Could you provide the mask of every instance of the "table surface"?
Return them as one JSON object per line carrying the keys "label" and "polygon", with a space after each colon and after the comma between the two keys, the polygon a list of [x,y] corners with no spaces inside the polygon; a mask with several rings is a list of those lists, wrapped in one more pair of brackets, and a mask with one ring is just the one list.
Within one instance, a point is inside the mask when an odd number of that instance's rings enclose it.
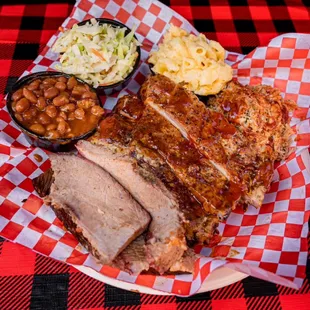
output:
{"label": "table surface", "polygon": [[[223,309],[227,307],[234,309],[309,309],[310,293],[310,264],[308,260],[307,277],[301,289],[297,291],[250,277],[227,287],[187,298],[145,295],[126,291],[106,285],[83,274],[69,266],[37,254],[21,246],[0,239],[0,309],[145,309]],[[257,46],[268,44],[269,40],[282,33],[294,32],[309,33],[310,29],[309,9],[310,1],[267,0],[178,0],[162,1],[189,20],[201,32],[205,33],[208,38],[217,40],[228,50],[246,54]],[[50,0],[43,4],[42,0],[17,1],[13,0],[2,0],[0,7],[0,101],[17,79],[36,57],[51,36],[71,11],[74,1]]]}

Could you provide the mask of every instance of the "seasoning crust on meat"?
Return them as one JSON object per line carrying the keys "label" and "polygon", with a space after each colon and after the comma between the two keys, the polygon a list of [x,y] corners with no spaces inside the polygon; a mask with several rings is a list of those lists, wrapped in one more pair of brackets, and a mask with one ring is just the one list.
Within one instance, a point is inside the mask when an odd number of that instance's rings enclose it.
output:
{"label": "seasoning crust on meat", "polygon": [[140,89],[141,98],[146,105],[151,107],[177,128],[183,136],[187,139],[229,180],[236,184],[235,191],[241,190],[241,201],[252,204],[258,208],[262,203],[264,194],[268,189],[272,178],[274,161],[287,157],[292,132],[289,126],[289,113],[295,106],[292,102],[282,100],[279,91],[266,86],[244,86],[235,82],[230,82],[224,90],[217,95],[209,99],[206,106],[193,94],[165,77],[158,76],[150,76]]}

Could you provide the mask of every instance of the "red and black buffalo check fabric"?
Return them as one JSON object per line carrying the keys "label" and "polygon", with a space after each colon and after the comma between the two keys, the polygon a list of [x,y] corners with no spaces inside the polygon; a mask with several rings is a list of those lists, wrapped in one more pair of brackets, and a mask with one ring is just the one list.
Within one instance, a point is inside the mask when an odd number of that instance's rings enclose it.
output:
{"label": "red and black buffalo check fabric", "polygon": [[[298,291],[249,277],[237,283],[224,288],[186,298],[171,296],[154,296],[129,292],[106,285],[83,274],[69,266],[37,254],[19,245],[13,244],[0,238],[0,309],[128,309],[160,310],[185,309],[296,309],[310,309],[310,264],[308,260],[307,276],[301,289]],[[246,54],[259,45],[267,45],[270,40],[280,34],[292,32],[310,33],[309,1],[290,0],[171,0],[163,2],[189,20],[201,32],[205,33],[207,37],[218,41],[228,50]],[[31,63],[72,9],[74,1],[55,1],[31,0],[27,1],[1,0],[0,5],[0,101],[11,86]]]}

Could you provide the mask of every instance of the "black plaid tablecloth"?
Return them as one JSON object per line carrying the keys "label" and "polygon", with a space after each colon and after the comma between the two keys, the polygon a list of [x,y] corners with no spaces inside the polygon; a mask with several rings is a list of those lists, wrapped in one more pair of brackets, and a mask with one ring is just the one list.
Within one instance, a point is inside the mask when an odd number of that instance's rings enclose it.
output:
{"label": "black plaid tablecloth", "polygon": [[[307,278],[299,291],[280,286],[250,277],[224,288],[186,298],[146,295],[126,291],[106,285],[83,274],[69,266],[37,254],[21,246],[0,239],[0,309],[111,309],[139,309],[143,310],[202,309],[310,309],[310,265],[308,261]],[[228,50],[246,54],[257,46],[268,44],[269,40],[282,33],[293,32],[310,33],[309,1],[294,0],[205,0],[201,1],[195,0],[162,1],[189,20],[200,32],[204,32],[209,39],[217,40]],[[74,1],[50,0],[43,1],[35,0],[30,1],[2,0],[0,4],[0,100],[11,86],[36,57],[51,36],[71,11]]]}

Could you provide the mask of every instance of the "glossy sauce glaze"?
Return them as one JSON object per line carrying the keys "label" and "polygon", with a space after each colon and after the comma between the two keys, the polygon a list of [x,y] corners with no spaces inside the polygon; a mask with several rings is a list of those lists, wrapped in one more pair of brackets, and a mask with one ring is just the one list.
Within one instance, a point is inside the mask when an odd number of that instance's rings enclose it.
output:
{"label": "glossy sauce glaze", "polygon": [[[128,146],[130,144],[134,146],[132,155],[136,158],[138,165],[153,172],[178,198],[179,206],[185,217],[184,227],[186,231],[186,236],[189,243],[208,244],[213,235],[217,233],[216,229],[218,225],[219,220],[217,216],[210,215],[207,211],[191,192],[181,183],[162,157],[161,157],[157,151],[146,147],[136,140],[132,139],[132,130],[137,124],[136,120],[140,118],[145,106],[135,99],[128,98],[125,102],[122,98],[114,109],[114,113],[105,118],[100,124],[100,138],[111,143]],[[124,102],[129,103],[131,100],[130,114]],[[125,106],[126,113],[121,112]],[[200,156],[196,159],[199,160]]]}
{"label": "glossy sauce glaze", "polygon": [[118,100],[117,104],[114,108],[113,113],[109,115],[100,122],[99,128],[100,134],[100,138],[112,142],[117,142],[124,145],[131,142],[132,136],[132,131],[135,124],[139,119],[143,113],[144,107],[143,103],[135,96],[124,96]]}
{"label": "glossy sauce glaze", "polygon": [[155,76],[148,79],[150,80],[149,86],[145,83],[140,92],[142,98],[148,106],[155,104],[166,115],[165,117],[175,124],[185,137],[192,142],[199,151],[206,157],[214,161],[222,164],[226,164],[228,159],[224,148],[221,143],[221,139],[229,139],[235,134],[236,130],[235,126],[229,123],[222,113],[218,113],[207,108],[193,95],[179,85],[177,85],[164,76]]}
{"label": "glossy sauce glaze", "polygon": [[138,123],[134,130],[134,139],[141,142],[144,146],[156,151],[161,155],[182,182],[185,185],[190,189],[193,194],[204,206],[209,213],[221,214],[224,217],[235,204],[236,200],[240,197],[240,191],[238,187],[230,182],[200,153],[192,146],[190,142],[181,135],[179,131],[164,118],[157,113],[150,107],[146,107],[142,117]]}
{"label": "glossy sauce glaze", "polygon": [[[116,142],[126,143],[130,140],[141,143],[145,147],[157,152],[178,176],[187,187],[188,185],[193,194],[205,207],[208,212],[213,213],[221,213],[224,218],[239,198],[241,193],[239,187],[226,179],[223,176],[191,143],[181,135],[179,131],[164,118],[147,105],[146,107],[136,98],[122,98],[115,108],[115,113],[102,121],[100,125],[101,138]],[[130,101],[130,113],[128,107]]]}
{"label": "glossy sauce glaze", "polygon": [[292,133],[287,123],[289,119],[288,111],[292,110],[296,105],[286,100],[283,100],[279,91],[268,86],[244,86],[232,80],[218,95],[209,97],[206,106],[195,96],[180,86],[175,84],[166,77],[157,75],[150,77],[142,88],[142,97],[146,105],[152,106],[171,123],[207,158],[230,180],[241,187],[236,191],[241,193],[243,200],[258,207],[262,204],[263,197],[270,184],[273,162],[287,156],[289,145],[289,137]]}
{"label": "glossy sauce glaze", "polygon": [[86,84],[80,82],[73,77],[68,78],[63,76],[58,77],[50,77],[32,80],[31,82],[14,92],[11,97],[12,101],[11,105],[16,119],[25,128],[40,136],[53,140],[61,138],[71,138],[80,136],[90,131],[95,128],[104,112],[103,108],[99,106],[99,101],[95,92]]}

